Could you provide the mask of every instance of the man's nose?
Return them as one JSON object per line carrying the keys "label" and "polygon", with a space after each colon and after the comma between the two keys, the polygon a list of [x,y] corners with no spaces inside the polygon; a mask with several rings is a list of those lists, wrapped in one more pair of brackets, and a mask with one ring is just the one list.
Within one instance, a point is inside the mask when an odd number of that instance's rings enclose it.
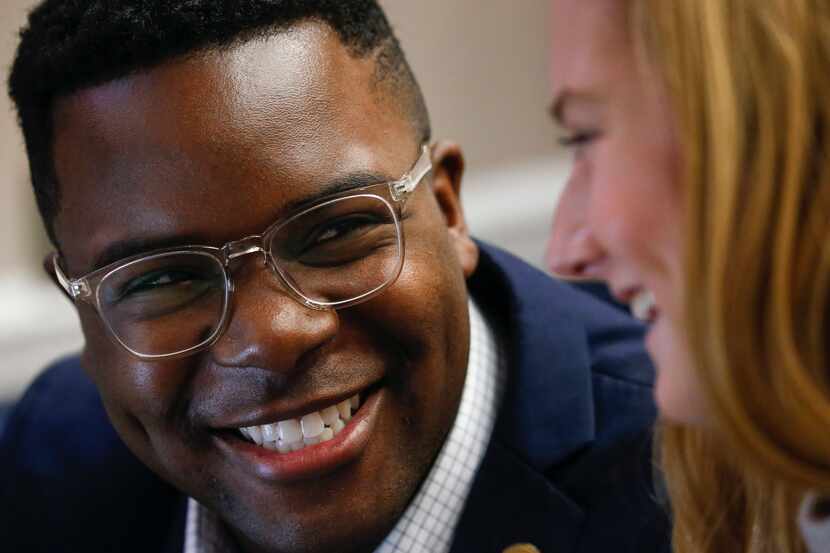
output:
{"label": "man's nose", "polygon": [[303,369],[308,358],[335,338],[339,328],[339,318],[335,310],[318,310],[307,307],[287,291],[284,285],[269,267],[260,265],[254,269],[253,264],[242,274],[234,275],[235,289],[229,309],[229,321],[225,332],[213,347],[213,354],[217,362],[226,366],[254,367],[281,372],[287,376]]}
{"label": "man's nose", "polygon": [[556,209],[547,254],[548,267],[555,274],[564,278],[601,278],[605,253],[597,240],[589,223],[588,210],[590,200],[589,191],[569,183],[563,191]]}

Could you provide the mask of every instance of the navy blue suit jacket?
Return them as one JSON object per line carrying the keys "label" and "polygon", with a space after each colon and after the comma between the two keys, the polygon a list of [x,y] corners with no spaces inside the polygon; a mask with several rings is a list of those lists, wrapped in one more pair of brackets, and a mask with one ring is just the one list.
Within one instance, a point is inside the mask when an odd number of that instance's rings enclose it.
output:
{"label": "navy blue suit jacket", "polygon": [[[508,347],[509,379],[494,434],[459,523],[452,552],[500,552],[512,543],[533,542],[543,553],[643,553],[669,551],[668,517],[654,499],[650,448],[651,428],[655,415],[652,397],[653,370],[642,347],[642,327],[620,310],[570,286],[555,281],[505,253],[482,245],[481,265],[469,282],[470,291],[496,327]],[[186,498],[154,475],[133,457],[110,426],[96,390],[73,357],[52,366],[35,381],[12,413],[0,445],[0,549],[11,551],[88,552],[108,551],[181,553],[183,547]]]}

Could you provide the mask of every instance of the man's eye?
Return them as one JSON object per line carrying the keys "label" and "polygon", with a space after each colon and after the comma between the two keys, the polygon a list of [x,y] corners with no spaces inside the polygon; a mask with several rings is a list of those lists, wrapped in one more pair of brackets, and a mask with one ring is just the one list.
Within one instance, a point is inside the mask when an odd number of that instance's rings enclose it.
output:
{"label": "man's eye", "polygon": [[307,247],[313,247],[325,244],[333,241],[347,238],[351,235],[359,234],[362,231],[367,230],[380,223],[376,216],[368,214],[357,214],[330,221],[316,229],[312,234],[307,241]]}
{"label": "man's eye", "polygon": [[164,288],[191,282],[198,280],[199,276],[190,271],[176,270],[165,270],[161,271],[156,271],[133,279],[126,283],[120,295],[123,298],[142,293],[157,291]]}

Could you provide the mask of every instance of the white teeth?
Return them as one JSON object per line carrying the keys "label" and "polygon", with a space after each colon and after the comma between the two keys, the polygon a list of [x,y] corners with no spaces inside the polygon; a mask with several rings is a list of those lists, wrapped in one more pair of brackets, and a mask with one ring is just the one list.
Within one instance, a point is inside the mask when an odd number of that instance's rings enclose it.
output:
{"label": "white teeth", "polygon": [[654,295],[650,292],[646,291],[641,291],[633,297],[630,303],[630,307],[633,315],[638,319],[644,321],[649,322],[654,316],[656,304]]}
{"label": "white teeth", "polygon": [[305,447],[319,444],[332,439],[345,428],[346,424],[360,405],[359,395],[355,395],[335,405],[330,406],[320,411],[309,413],[298,419],[289,419],[269,424],[242,428],[238,429],[246,439],[268,449],[284,454],[299,450]]}
{"label": "white teeth", "polygon": [[278,440],[278,432],[276,424],[269,424],[260,426],[263,442],[270,442]]}
{"label": "white teeth", "polygon": [[264,442],[263,433],[261,427],[253,426],[255,427],[250,427],[246,428],[248,437],[253,441],[259,445],[262,445]]}
{"label": "white teeth", "polygon": [[302,433],[304,438],[316,438],[323,432],[325,425],[319,412],[314,412],[302,417],[301,422]]}
{"label": "white teeth", "polygon": [[293,419],[277,422],[279,429],[279,439],[289,445],[302,441],[302,434],[300,426],[297,420]]}
{"label": "white teeth", "polygon": [[331,406],[321,411],[321,416],[323,421],[325,425],[333,427],[340,419],[340,415],[339,411],[336,406]]}
{"label": "white teeth", "polygon": [[347,399],[337,404],[337,408],[340,414],[340,418],[347,423],[351,418],[351,403],[349,399]]}

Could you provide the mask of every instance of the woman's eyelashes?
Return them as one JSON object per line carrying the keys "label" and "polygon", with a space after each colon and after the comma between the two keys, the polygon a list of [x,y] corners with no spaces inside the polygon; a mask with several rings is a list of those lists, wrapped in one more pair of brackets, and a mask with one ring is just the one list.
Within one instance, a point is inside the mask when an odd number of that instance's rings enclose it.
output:
{"label": "woman's eyelashes", "polygon": [[568,149],[573,149],[585,146],[591,143],[599,136],[599,131],[579,131],[564,135],[557,139],[561,147]]}

